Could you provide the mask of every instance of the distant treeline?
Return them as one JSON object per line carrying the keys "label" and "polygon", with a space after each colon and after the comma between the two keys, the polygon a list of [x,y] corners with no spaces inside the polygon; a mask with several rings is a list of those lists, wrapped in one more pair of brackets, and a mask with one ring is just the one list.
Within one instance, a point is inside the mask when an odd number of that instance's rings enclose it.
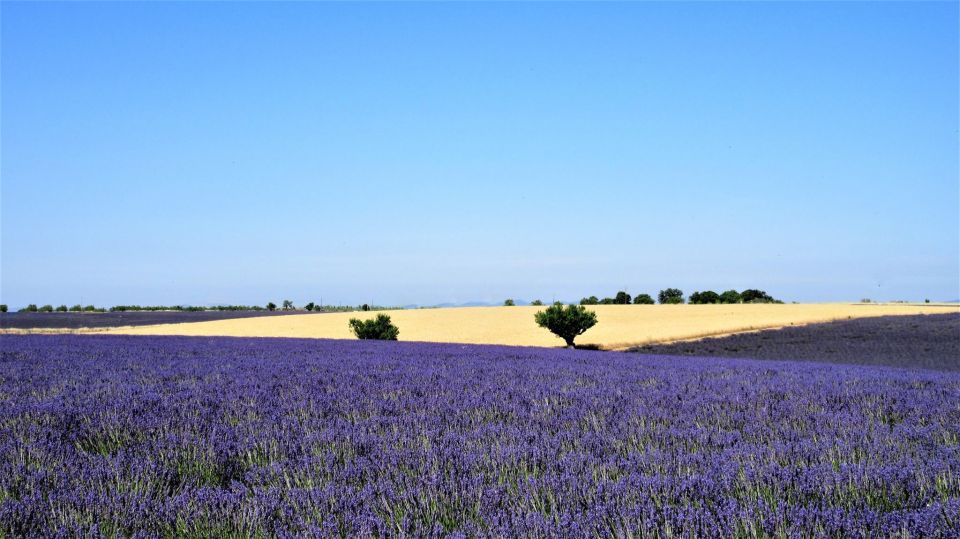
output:
{"label": "distant treeline", "polygon": [[260,311],[265,310],[265,307],[258,306],[236,305],[226,305],[199,307],[195,306],[183,306],[179,305],[169,306],[151,306],[129,305],[118,305],[109,308],[109,312],[142,311],[178,311],[189,312],[212,311]]}
{"label": "distant treeline", "polygon": [[[748,289],[741,292],[732,289],[719,293],[710,290],[704,291],[696,291],[686,299],[682,290],[675,288],[669,288],[658,291],[657,300],[660,304],[726,304],[749,303],[784,303],[774,298],[762,290]],[[613,297],[607,297],[600,299],[595,296],[585,297],[580,300],[580,305],[650,304],[656,303],[651,295],[642,293],[634,297],[624,291],[620,291]]]}
{"label": "distant treeline", "polygon": [[[116,305],[109,308],[96,307],[92,305],[82,306],[78,304],[71,307],[64,305],[59,306],[30,304],[18,310],[18,312],[42,313],[63,312],[153,312],[166,311],[189,312],[226,311],[276,311],[279,307],[274,303],[269,301],[265,306],[249,305],[186,306],[182,305],[165,306],[161,305]],[[290,300],[283,300],[279,309],[285,311],[293,311],[300,310],[320,312],[345,312],[379,310],[399,309],[402,307],[390,307],[364,304],[355,306],[342,306],[322,305],[311,302],[299,308]],[[3,303],[0,307],[0,312],[8,312],[8,306]]]}

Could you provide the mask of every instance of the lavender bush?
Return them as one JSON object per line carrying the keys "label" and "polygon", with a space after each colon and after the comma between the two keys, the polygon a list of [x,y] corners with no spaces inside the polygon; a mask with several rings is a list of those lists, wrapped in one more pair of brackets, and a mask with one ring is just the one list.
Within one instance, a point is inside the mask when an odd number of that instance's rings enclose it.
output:
{"label": "lavender bush", "polygon": [[890,368],[707,358],[669,358],[568,350],[360,341],[48,335],[0,336],[0,536],[169,537],[370,536],[617,537],[957,537],[960,526],[960,374]]}

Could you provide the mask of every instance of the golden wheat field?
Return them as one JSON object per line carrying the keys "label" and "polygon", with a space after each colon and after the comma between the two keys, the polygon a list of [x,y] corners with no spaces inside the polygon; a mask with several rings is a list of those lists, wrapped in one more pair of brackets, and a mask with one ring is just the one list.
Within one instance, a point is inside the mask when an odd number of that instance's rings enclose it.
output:
{"label": "golden wheat field", "polygon": [[[748,304],[744,305],[604,305],[587,307],[597,313],[599,323],[577,339],[577,345],[595,345],[605,349],[617,349],[639,344],[680,340],[731,333],[860,317],[958,312],[960,305],[847,304]],[[534,323],[534,313],[544,307],[516,306],[512,307],[475,307],[384,311],[400,329],[399,340],[532,346],[563,346],[563,341]],[[345,339],[354,338],[347,327],[349,318],[372,318],[377,312],[367,312],[311,314],[237,319],[110,329],[104,332],[113,334],[266,337],[296,337]]]}

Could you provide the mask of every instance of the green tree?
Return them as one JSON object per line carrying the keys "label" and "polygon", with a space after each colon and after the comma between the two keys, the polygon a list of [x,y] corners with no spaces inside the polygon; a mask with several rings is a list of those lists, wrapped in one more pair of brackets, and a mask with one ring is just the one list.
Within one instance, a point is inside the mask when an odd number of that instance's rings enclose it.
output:
{"label": "green tree", "polygon": [[83,308],[83,310],[86,312],[96,312],[97,308],[93,305],[88,305]]}
{"label": "green tree", "polygon": [[308,311],[313,311],[315,307],[315,304],[312,302],[310,302],[306,304],[304,308]]}
{"label": "green tree", "polygon": [[624,291],[618,291],[614,299],[614,303],[624,305],[631,303],[631,296]]}
{"label": "green tree", "polygon": [[583,305],[569,305],[565,307],[558,302],[543,311],[538,311],[535,315],[535,320],[538,325],[547,329],[565,341],[567,347],[573,347],[575,338],[597,324],[597,318],[595,313],[586,309]]}
{"label": "green tree", "polygon": [[290,300],[283,300],[282,305],[282,310],[286,311],[291,310],[293,310],[295,307],[292,301]]}
{"label": "green tree", "polygon": [[37,312],[38,308],[36,304],[28,304],[28,306],[23,309],[20,310],[23,312]]}
{"label": "green tree", "polygon": [[536,299],[532,301],[530,305],[535,306],[542,306],[543,304],[542,300]]}
{"label": "green tree", "polygon": [[741,302],[741,294],[737,291],[732,289],[722,292],[719,297],[719,302],[725,304],[735,304]]}
{"label": "green tree", "polygon": [[266,306],[267,310],[270,311],[275,311],[277,307],[273,302],[268,302],[268,303]]}
{"label": "green tree", "polygon": [[67,312],[68,310],[68,309],[66,305],[61,305],[55,308],[55,310],[58,312]]}
{"label": "green tree", "polygon": [[654,299],[648,294],[638,294],[633,300],[633,304],[638,304],[651,305],[655,303]]}
{"label": "green tree", "polygon": [[595,296],[591,296],[587,298],[582,298],[580,301],[580,305],[598,305],[599,303],[599,299]]}
{"label": "green tree", "polygon": [[349,325],[354,334],[360,339],[389,340],[397,340],[399,329],[392,323],[389,315],[381,313],[377,315],[375,319],[362,320],[355,318],[349,319]]}
{"label": "green tree", "polygon": [[715,304],[720,302],[720,295],[710,290],[702,292],[695,292],[690,295],[689,300],[689,304]]}
{"label": "green tree", "polygon": [[762,290],[752,289],[742,291],[741,296],[742,303],[774,303],[778,301]]}
{"label": "green tree", "polygon": [[674,288],[668,288],[660,291],[658,295],[658,299],[661,304],[680,304],[684,303],[684,298],[682,290]]}
{"label": "green tree", "polygon": [[4,313],[8,312],[8,306],[5,304],[0,304],[0,312]]}
{"label": "green tree", "polygon": [[69,308],[70,313],[71,312],[81,312],[82,310],[82,306],[79,304],[77,304]]}
{"label": "green tree", "polygon": [[511,298],[509,298],[505,300],[503,304],[505,306],[515,306],[515,301]]}

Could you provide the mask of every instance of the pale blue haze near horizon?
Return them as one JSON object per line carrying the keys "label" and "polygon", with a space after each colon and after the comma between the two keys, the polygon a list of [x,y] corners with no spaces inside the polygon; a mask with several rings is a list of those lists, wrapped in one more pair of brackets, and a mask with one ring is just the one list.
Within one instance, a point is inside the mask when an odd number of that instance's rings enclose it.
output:
{"label": "pale blue haze near horizon", "polygon": [[2,211],[0,300],[14,308],[29,303],[262,304],[268,301],[399,304],[533,299],[554,300],[681,288],[686,291],[761,288],[786,301],[954,300],[960,297],[960,153],[958,95],[958,3],[635,3],[629,4],[1,3],[2,21]]}

